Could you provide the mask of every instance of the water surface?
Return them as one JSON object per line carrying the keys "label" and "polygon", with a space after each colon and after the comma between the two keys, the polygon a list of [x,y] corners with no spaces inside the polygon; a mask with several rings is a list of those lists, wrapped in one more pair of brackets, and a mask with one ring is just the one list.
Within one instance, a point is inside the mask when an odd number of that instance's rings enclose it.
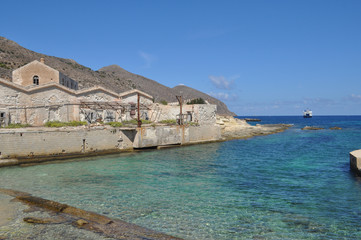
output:
{"label": "water surface", "polygon": [[[186,239],[361,239],[361,181],[349,171],[349,151],[361,148],[361,116],[338,116],[336,117],[315,117],[311,119],[304,119],[300,117],[260,117],[263,123],[292,123],[296,125],[283,133],[249,139],[176,148],[106,156],[81,161],[25,167],[0,168],[0,187],[30,192],[34,195],[54,200],[88,210],[93,211]],[[306,125],[327,128],[319,131],[305,131],[299,130]],[[344,128],[337,131],[327,129],[336,126]]]}

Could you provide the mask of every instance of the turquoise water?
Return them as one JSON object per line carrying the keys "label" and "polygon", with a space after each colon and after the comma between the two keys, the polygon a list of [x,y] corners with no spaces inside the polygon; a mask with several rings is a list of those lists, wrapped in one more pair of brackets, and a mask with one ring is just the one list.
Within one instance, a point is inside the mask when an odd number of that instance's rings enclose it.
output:
{"label": "turquoise water", "polygon": [[[349,171],[349,152],[361,148],[361,116],[339,117],[315,117],[311,119],[305,119],[298,117],[260,117],[263,123],[294,123],[294,127],[282,133],[248,139],[160,150],[115,155],[88,159],[88,161],[81,161],[25,167],[0,168],[0,187],[9,188],[29,192],[35,195],[65,203],[120,219],[186,239],[361,239],[361,180]],[[342,130],[303,131],[299,129],[307,125],[325,127],[340,126]]]}

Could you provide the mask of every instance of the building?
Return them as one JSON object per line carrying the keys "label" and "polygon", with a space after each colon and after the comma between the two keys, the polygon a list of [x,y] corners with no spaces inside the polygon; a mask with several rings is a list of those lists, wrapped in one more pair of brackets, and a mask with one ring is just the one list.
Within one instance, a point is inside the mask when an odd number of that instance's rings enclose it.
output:
{"label": "building", "polygon": [[130,120],[137,117],[137,112],[136,110],[139,97],[139,105],[141,116],[147,119],[148,111],[153,103],[153,97],[139,90],[135,89],[120,94],[99,86],[78,90],[78,82],[70,78],[58,71],[48,66],[44,62],[44,58],[39,61],[33,61],[28,64],[13,71],[11,82],[0,78],[0,126],[6,125],[13,123],[28,124],[34,126],[41,126],[50,121],[60,121],[64,122],[75,121],[87,121],[90,123],[98,121],[105,122]]}
{"label": "building", "polygon": [[57,70],[45,65],[44,58],[41,58],[40,62],[36,60],[29,63],[17,69],[12,72],[12,82],[25,87],[31,86],[42,85],[48,83],[54,82],[67,87],[74,90],[78,90],[78,82],[68,77]]}
{"label": "building", "polygon": [[214,124],[216,121],[216,105],[208,104],[199,104],[191,105],[183,104],[181,112],[179,105],[164,105],[153,102],[153,97],[146,93],[139,90],[135,89],[121,93],[117,93],[103,87],[97,86],[85,89],[78,89],[78,82],[68,77],[57,70],[45,65],[44,58],[39,61],[35,60],[13,71],[12,76],[12,81],[8,81],[0,78],[0,127],[10,124],[28,124],[32,126],[43,126],[46,122],[53,121],[69,122],[72,121],[87,121],[88,123],[103,122],[119,122],[126,121],[138,118],[138,104],[139,108],[140,119],[148,119],[154,122],[158,122],[163,120],[178,119],[182,118],[184,122],[195,122],[201,124]]}

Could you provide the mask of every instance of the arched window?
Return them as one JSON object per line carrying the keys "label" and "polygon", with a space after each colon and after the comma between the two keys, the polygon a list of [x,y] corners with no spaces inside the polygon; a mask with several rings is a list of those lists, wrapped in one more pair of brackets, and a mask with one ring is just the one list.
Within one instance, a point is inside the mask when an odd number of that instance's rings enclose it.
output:
{"label": "arched window", "polygon": [[39,85],[39,78],[36,74],[34,77],[33,75],[33,84],[35,85]]}

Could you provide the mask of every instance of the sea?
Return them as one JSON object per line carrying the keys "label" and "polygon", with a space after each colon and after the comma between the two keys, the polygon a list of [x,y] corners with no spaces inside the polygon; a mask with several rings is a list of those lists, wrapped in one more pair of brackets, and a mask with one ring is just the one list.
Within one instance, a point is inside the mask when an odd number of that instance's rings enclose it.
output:
{"label": "sea", "polygon": [[[361,179],[351,172],[349,166],[349,152],[361,148],[361,116],[315,116],[307,120],[300,116],[251,116],[262,121],[253,124],[266,124],[285,123],[294,125],[285,132],[243,140],[237,140],[157,150],[151,150],[80,159],[59,163],[54,163],[24,167],[0,168],[0,187],[28,192],[34,195],[92,211],[185,239],[361,239]],[[314,131],[300,129],[306,126],[317,126],[325,129]],[[331,130],[330,127],[340,127],[342,130]]]}

